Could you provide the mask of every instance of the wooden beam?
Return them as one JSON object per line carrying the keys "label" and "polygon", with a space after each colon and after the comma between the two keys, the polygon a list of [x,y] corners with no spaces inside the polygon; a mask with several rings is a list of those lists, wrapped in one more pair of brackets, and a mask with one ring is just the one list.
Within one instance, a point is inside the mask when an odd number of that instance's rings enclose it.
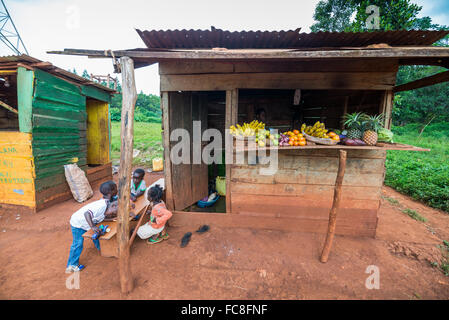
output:
{"label": "wooden beam", "polygon": [[182,74],[209,74],[218,73],[222,74],[231,73],[270,73],[275,72],[279,73],[306,72],[397,72],[398,67],[398,63],[397,59],[354,59],[349,64],[347,60],[339,59],[328,60],[324,63],[318,60],[310,61],[244,61],[246,62],[238,61],[178,61],[166,61],[159,64],[159,75]]}
{"label": "wooden beam", "polygon": [[283,60],[287,59],[294,60],[312,59],[373,58],[422,58],[429,59],[441,57],[446,59],[449,55],[449,48],[443,47],[424,46],[422,47],[399,47],[380,49],[352,48],[337,48],[329,50],[320,50],[316,48],[309,48],[306,50],[300,50],[278,49],[274,50],[262,49],[238,50],[217,51],[207,50],[168,50],[164,51],[136,50],[118,50],[114,51],[106,50],[66,49],[63,51],[48,51],[49,54],[82,55],[81,56],[110,58],[115,57],[128,56],[132,58],[138,58],[142,62],[146,59],[156,62],[167,60],[245,60],[249,59],[260,60]]}
{"label": "wooden beam", "polygon": [[331,209],[329,215],[329,221],[327,234],[324,246],[322,252],[321,256],[320,261],[324,263],[328,261],[328,257],[330,252],[334,236],[336,227],[337,211],[339,207],[341,198],[341,189],[343,181],[346,165],[347,152],[343,150],[339,150],[339,166],[335,186],[333,201]]}
{"label": "wooden beam", "polygon": [[17,114],[18,114],[18,111],[12,107],[5,103],[1,101],[0,102],[0,106],[1,106],[9,111],[14,113]]}
{"label": "wooden beam", "polygon": [[[236,124],[238,120],[238,89],[226,90],[226,100],[225,123],[225,129],[229,129],[230,126]],[[231,145],[227,147],[225,151],[226,183],[226,213],[232,213],[231,202],[231,188],[230,190],[231,182],[231,171],[233,160],[233,153],[232,136],[231,139]],[[225,137],[226,140],[229,137]]]}
{"label": "wooden beam", "polygon": [[347,114],[348,110],[349,96],[345,96],[344,98],[343,109],[343,113],[341,117],[342,129],[343,130],[345,129],[345,125],[343,123],[344,116]]}
{"label": "wooden beam", "polygon": [[384,127],[388,129],[392,128],[391,127],[392,117],[392,112],[394,101],[394,94],[392,90],[386,90],[382,98],[380,109],[380,113],[384,113]]}
{"label": "wooden beam", "polygon": [[449,81],[449,71],[444,71],[431,76],[427,77],[417,80],[404,84],[400,85],[394,87],[394,92],[398,92],[411,90],[420,88],[440,83]]}
{"label": "wooden beam", "polygon": [[0,76],[7,75],[12,75],[17,73],[17,70],[0,70]]}
{"label": "wooden beam", "polygon": [[323,89],[340,89],[363,90],[384,90],[393,88],[396,80],[396,72],[362,72],[358,73],[342,72],[337,73],[319,72],[305,72],[303,73],[263,73],[239,74],[235,73],[229,74],[208,74],[186,75],[160,75],[160,85],[162,91],[202,91],[231,90],[234,88],[247,89],[295,89],[300,88],[304,90]]}
{"label": "wooden beam", "polygon": [[130,267],[129,228],[129,218],[130,192],[131,175],[133,150],[133,136],[134,114],[135,105],[137,97],[135,82],[133,60],[128,57],[122,57],[120,60],[122,75],[122,102],[121,125],[121,141],[119,179],[119,184],[118,188],[119,194],[119,203],[117,220],[118,224],[117,235],[119,254],[119,267],[121,290],[122,294],[127,294],[133,290],[133,281]]}
{"label": "wooden beam", "polygon": [[169,109],[170,107],[169,92],[161,92],[161,99],[162,121],[162,127],[163,131],[162,133],[163,137],[164,155],[164,175],[165,179],[166,201],[166,205],[169,210],[174,210],[173,188],[172,179],[172,166],[170,156],[170,124]]}

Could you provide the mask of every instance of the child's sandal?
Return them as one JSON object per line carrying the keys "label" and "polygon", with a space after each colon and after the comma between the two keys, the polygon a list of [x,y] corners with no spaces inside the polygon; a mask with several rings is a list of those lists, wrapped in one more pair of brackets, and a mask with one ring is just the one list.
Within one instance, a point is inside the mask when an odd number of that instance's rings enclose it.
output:
{"label": "child's sandal", "polygon": [[164,240],[162,237],[159,237],[155,239],[151,238],[150,237],[147,241],[147,244],[155,244],[160,242]]}
{"label": "child's sandal", "polygon": [[165,240],[169,239],[170,235],[169,237],[168,233],[165,234],[160,237],[164,240]]}

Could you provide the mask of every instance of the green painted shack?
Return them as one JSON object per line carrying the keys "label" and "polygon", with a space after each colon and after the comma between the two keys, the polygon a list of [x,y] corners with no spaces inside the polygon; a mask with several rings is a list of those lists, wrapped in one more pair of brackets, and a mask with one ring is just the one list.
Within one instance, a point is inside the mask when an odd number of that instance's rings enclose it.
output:
{"label": "green painted shack", "polygon": [[93,188],[100,182],[112,179],[112,173],[110,155],[110,127],[109,104],[115,91],[99,84],[29,56],[28,55],[0,57],[0,209],[21,206],[37,211],[56,203],[72,198],[64,173],[64,164],[75,163],[85,171]]}

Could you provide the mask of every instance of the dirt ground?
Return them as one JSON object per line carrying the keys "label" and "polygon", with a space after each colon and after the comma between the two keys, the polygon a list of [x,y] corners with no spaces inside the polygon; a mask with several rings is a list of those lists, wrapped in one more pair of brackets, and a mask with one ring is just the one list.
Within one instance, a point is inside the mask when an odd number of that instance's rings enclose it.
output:
{"label": "dirt ground", "polygon": [[[170,227],[169,232],[171,238],[157,245],[149,246],[139,239],[134,242],[131,254],[131,267],[135,283],[135,290],[128,296],[121,296],[117,259],[100,257],[90,241],[85,241],[81,261],[87,268],[80,273],[80,289],[67,290],[65,268],[72,239],[69,224],[70,215],[83,205],[70,200],[35,214],[0,211],[0,299],[7,299],[449,299],[449,278],[430,264],[441,260],[441,250],[436,246],[449,239],[449,215],[417,203],[387,187],[383,187],[383,196],[399,200],[399,205],[382,199],[376,239],[336,236],[329,260],[326,264],[318,262],[325,235],[305,233],[235,228],[223,228],[212,225],[210,231],[204,234],[196,234],[194,229],[187,227]],[[379,267],[380,288],[368,290],[364,284],[369,274],[365,272],[370,264]],[[413,209],[429,220],[425,223],[414,220],[402,212],[403,207]],[[194,232],[188,247],[180,248],[180,239],[188,231]],[[161,174],[146,174],[147,184],[159,178]],[[97,187],[92,201],[101,198]]]}

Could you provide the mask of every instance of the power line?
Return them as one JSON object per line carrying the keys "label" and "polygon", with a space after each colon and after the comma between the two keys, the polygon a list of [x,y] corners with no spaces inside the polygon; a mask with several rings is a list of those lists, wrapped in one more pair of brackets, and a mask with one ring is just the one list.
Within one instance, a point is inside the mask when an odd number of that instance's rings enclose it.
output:
{"label": "power line", "polygon": [[28,56],[28,52],[12,19],[9,13],[3,0],[0,0],[2,5],[0,8],[0,41],[15,54],[19,55],[25,52]]}

